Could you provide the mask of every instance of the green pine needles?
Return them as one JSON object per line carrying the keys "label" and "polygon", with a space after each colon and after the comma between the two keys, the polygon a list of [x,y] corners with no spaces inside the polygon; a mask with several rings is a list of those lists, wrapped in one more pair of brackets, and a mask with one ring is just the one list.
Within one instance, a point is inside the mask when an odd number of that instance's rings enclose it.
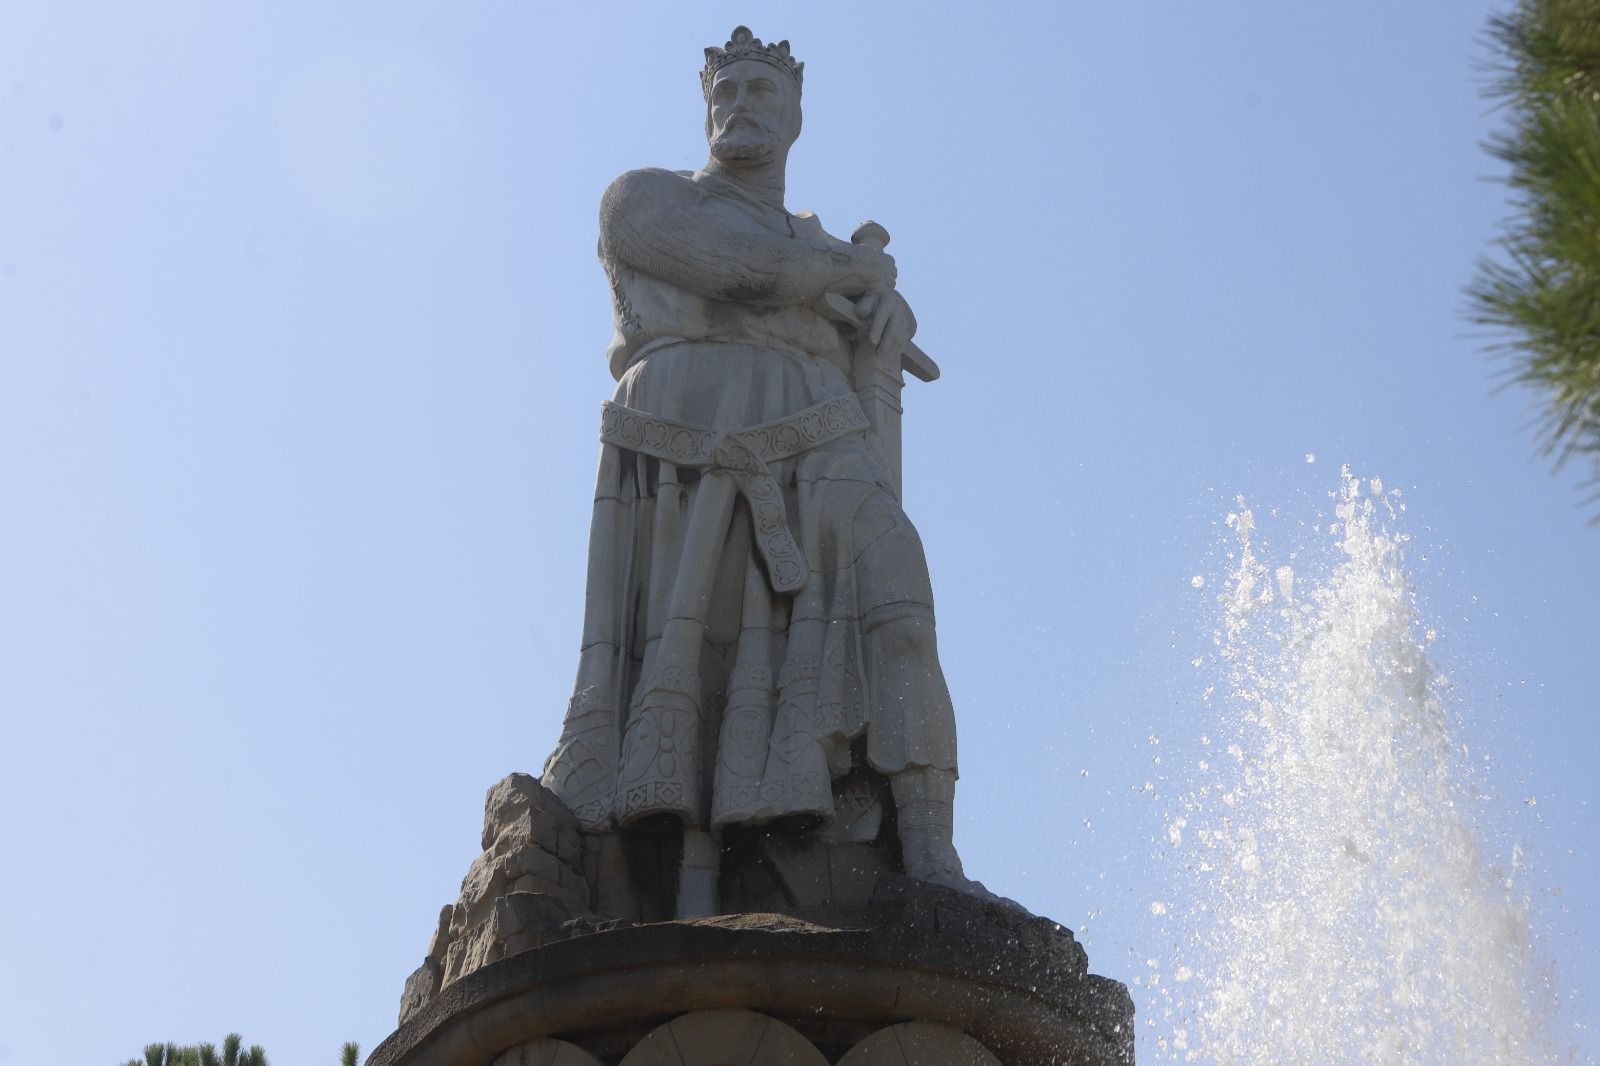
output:
{"label": "green pine needles", "polygon": [[144,1060],[131,1059],[123,1066],[269,1066],[265,1052],[258,1044],[246,1049],[242,1049],[242,1040],[238,1033],[230,1033],[225,1039],[220,1055],[214,1044],[204,1043],[188,1046],[180,1046],[173,1043],[154,1043],[144,1046]]}
{"label": "green pine needles", "polygon": [[[122,1066],[269,1066],[267,1056],[260,1045],[253,1045],[246,1049],[239,1034],[231,1033],[225,1037],[220,1054],[215,1044],[205,1043],[188,1046],[180,1046],[170,1042],[145,1045],[143,1061],[136,1059],[129,1060]],[[357,1042],[347,1042],[342,1045],[339,1066],[359,1066],[360,1048]]]}
{"label": "green pine needles", "polygon": [[1488,35],[1497,55],[1488,95],[1500,99],[1509,112],[1508,128],[1486,143],[1489,151],[1508,164],[1514,214],[1499,242],[1501,257],[1484,259],[1469,290],[1472,320],[1507,332],[1490,350],[1509,359],[1509,379],[1534,387],[1543,397],[1537,421],[1539,448],[1560,467],[1573,459],[1589,467],[1590,504],[1600,501],[1600,0],[1522,0],[1512,12],[1491,19]]}

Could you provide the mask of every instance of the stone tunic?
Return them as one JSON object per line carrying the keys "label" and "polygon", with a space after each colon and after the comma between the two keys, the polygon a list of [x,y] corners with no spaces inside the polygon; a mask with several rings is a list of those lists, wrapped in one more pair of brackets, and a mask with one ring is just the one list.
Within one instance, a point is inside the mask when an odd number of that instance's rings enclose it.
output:
{"label": "stone tunic", "polygon": [[[955,770],[954,718],[941,677],[931,698],[887,707],[874,698],[869,635],[876,625],[919,611],[931,619],[932,599],[921,542],[898,503],[849,381],[850,341],[814,307],[712,299],[603,254],[612,287],[617,336],[607,355],[619,382],[603,426],[589,553],[586,614],[577,680],[560,741],[543,776],[588,830],[602,830],[663,813],[701,829],[800,815],[832,820],[835,784],[860,761],[887,775],[915,765]],[[812,215],[781,217],[714,175],[681,175],[707,207],[817,247],[836,242]]]}

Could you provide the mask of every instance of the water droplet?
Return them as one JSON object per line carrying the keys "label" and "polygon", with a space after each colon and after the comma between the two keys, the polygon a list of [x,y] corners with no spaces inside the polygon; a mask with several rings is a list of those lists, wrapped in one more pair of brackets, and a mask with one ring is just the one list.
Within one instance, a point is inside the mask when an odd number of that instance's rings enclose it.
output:
{"label": "water droplet", "polygon": [[[1492,1049],[1540,1044],[1537,974],[1507,963],[1526,956],[1527,917],[1516,908],[1532,895],[1519,854],[1497,872],[1481,860],[1470,821],[1490,798],[1468,790],[1451,768],[1475,756],[1451,740],[1441,696],[1444,676],[1423,655],[1438,635],[1419,615],[1404,572],[1405,533],[1382,528],[1401,509],[1397,489],[1344,471],[1331,499],[1333,513],[1301,524],[1301,533],[1334,536],[1332,556],[1307,548],[1283,568],[1250,539],[1250,520],[1242,500],[1231,519],[1239,540],[1221,587],[1216,664],[1230,668],[1207,715],[1223,711],[1241,730],[1216,767],[1189,758],[1190,790],[1162,820],[1174,861],[1196,872],[1208,888],[1173,910],[1211,924],[1217,940],[1194,939],[1165,964],[1166,989],[1147,976],[1160,1032],[1178,1046],[1182,1011],[1176,992],[1199,984],[1194,996],[1215,1008],[1194,1037],[1181,1033],[1193,1059],[1228,1062],[1241,1057],[1232,1034],[1273,1029],[1287,1041],[1264,1050],[1263,1061],[1296,1061],[1296,1050],[1314,1047],[1333,1061],[1358,1060],[1362,1049],[1413,1045],[1408,1061],[1446,1061],[1474,1066],[1503,1061]],[[1268,591],[1289,610],[1261,610]],[[1316,997],[1298,997],[1284,990],[1316,988]],[[1180,957],[1191,947],[1207,959]]]}
{"label": "water droplet", "polygon": [[1191,587],[1198,589],[1204,588],[1205,580],[1203,575],[1196,574],[1190,578]]}
{"label": "water droplet", "polygon": [[1308,464],[1314,464],[1316,460],[1315,454],[1309,452],[1305,454],[1305,462]]}

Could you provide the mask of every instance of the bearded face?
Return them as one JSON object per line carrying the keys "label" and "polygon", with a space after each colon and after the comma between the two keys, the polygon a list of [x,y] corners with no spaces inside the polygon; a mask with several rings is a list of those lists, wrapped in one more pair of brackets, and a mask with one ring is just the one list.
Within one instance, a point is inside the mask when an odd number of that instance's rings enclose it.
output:
{"label": "bearded face", "polygon": [[800,123],[799,90],[791,78],[770,64],[759,60],[738,60],[717,71],[708,102],[706,126],[712,155],[721,162],[737,165],[760,162],[785,152],[798,136]]}

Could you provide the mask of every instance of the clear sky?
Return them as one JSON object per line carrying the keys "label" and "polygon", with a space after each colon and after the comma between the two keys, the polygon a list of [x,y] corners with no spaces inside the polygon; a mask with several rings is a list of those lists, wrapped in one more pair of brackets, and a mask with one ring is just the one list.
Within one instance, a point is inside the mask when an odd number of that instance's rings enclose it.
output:
{"label": "clear sky", "polygon": [[[743,21],[764,38],[787,37],[806,66],[805,132],[790,162],[789,207],[815,210],[836,234],[871,216],[891,230],[902,283],[944,379],[907,388],[906,503],[927,545],[963,750],[957,838],[974,877],[1079,931],[1097,971],[1132,982],[1170,947],[1151,905],[1176,891],[1164,830],[1183,767],[1152,762],[1153,736],[1176,752],[1227,707],[1201,698],[1234,497],[1281,519],[1283,547],[1325,519],[1341,465],[1404,490],[1407,566],[1480,803],[1485,862],[1519,854],[1534,927],[1563,1007],[1555,1036],[1587,1059],[1600,1053],[1599,697],[1600,530],[1585,527],[1574,472],[1552,477],[1529,443],[1530,394],[1497,386],[1460,294],[1507,207],[1482,141],[1498,120],[1480,94],[1487,3],[924,3],[908,16],[885,4],[159,3],[0,0],[0,1065],[119,1063],[155,1039],[262,1042],[278,1066],[326,1066],[350,1038],[369,1049],[392,1030],[401,987],[476,851],[484,789],[511,770],[537,771],[556,738],[576,659],[599,400],[607,395],[608,294],[594,256],[599,193],[624,169],[702,163],[701,51]],[[1160,1061],[1156,1029],[1141,1028],[1141,1061]]]}

